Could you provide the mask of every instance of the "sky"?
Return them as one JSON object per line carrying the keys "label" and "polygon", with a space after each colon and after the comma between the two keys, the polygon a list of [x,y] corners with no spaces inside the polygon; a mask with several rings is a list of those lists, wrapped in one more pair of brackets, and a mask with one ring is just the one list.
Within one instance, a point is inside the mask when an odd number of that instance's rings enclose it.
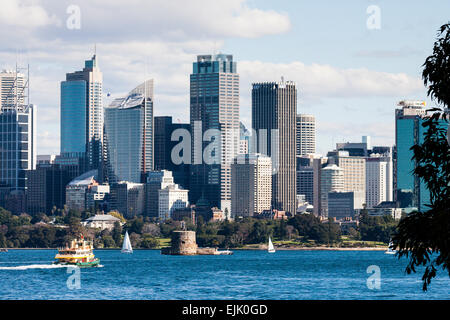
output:
{"label": "sky", "polygon": [[154,109],[155,115],[171,115],[175,121],[189,122],[189,75],[197,55],[219,53],[233,54],[240,77],[240,119],[247,127],[251,128],[251,83],[262,81],[278,81],[282,78],[297,82],[298,96],[298,113],[315,114],[317,125],[317,152],[323,154],[335,148],[335,143],[346,141],[359,142],[364,134],[371,136],[373,145],[394,145],[394,112],[398,101],[418,99],[427,101],[428,106],[434,105],[427,97],[421,76],[423,62],[430,55],[440,26],[450,21],[450,2],[438,0],[419,1],[391,0],[302,1],[298,0],[108,0],[1,0],[0,5],[0,69],[13,69],[17,60],[20,65],[30,64],[30,102],[37,105],[37,154],[59,154],[60,82],[64,80],[66,73],[82,69],[85,61],[93,56],[95,47],[99,66],[103,74],[104,104],[127,93],[146,79],[153,78],[155,94]]}

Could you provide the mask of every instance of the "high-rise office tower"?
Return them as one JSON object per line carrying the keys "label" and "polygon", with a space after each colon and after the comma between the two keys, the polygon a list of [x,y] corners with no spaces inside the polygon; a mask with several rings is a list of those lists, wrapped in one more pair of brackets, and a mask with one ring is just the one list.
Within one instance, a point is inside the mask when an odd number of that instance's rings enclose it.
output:
{"label": "high-rise office tower", "polygon": [[321,172],[323,167],[327,162],[327,158],[320,157],[316,157],[311,160],[311,164],[313,168],[313,200],[314,214],[318,217],[321,213]]}
{"label": "high-rise office tower", "polygon": [[312,164],[313,160],[312,158],[306,157],[297,156],[297,182],[296,180],[297,186],[297,192],[296,190],[297,195],[301,195],[305,196],[305,201],[312,205],[314,201],[314,169]]}
{"label": "high-rise office tower", "polygon": [[53,164],[41,164],[36,166],[36,170],[30,170],[26,172],[26,203],[27,213],[31,215],[41,213],[51,214],[52,209],[55,208],[61,209],[64,207],[66,200],[66,185],[74,178],[66,168]]}
{"label": "high-rise office tower", "polygon": [[355,209],[363,209],[363,207],[366,202],[366,159],[363,157],[354,156],[350,156],[348,151],[333,151],[328,153],[329,163],[335,164],[340,167],[343,171],[344,175],[344,192],[354,192],[354,201]]}
{"label": "high-rise office tower", "polygon": [[26,184],[26,171],[35,169],[36,163],[36,106],[29,103],[28,98],[28,79],[16,67],[16,71],[5,71],[0,74],[0,95],[1,93],[0,110],[0,185],[8,190],[25,190]]}
{"label": "high-rise office tower", "polygon": [[252,84],[252,127],[257,137],[254,137],[252,145],[256,144],[257,152],[271,157],[273,166],[272,191],[272,208],[289,212],[295,215],[296,209],[296,124],[297,92],[296,85],[289,81],[285,82],[282,78],[282,82],[258,83]]}
{"label": "high-rise office tower", "polygon": [[321,187],[321,191],[320,193],[321,197],[320,201],[321,215],[327,217],[328,215],[328,199],[329,193],[334,192],[344,192],[344,171],[340,168],[334,164],[329,164],[329,165],[321,169],[321,179],[320,183]]}
{"label": "high-rise office tower", "polygon": [[[190,136],[190,123],[174,123],[171,116],[158,116],[154,118],[154,171],[167,170],[172,172],[175,183],[180,185],[183,189],[189,189],[189,164],[181,163],[179,164],[174,162],[172,158],[172,151],[177,152],[173,148],[178,144],[179,144],[177,132],[181,129]],[[175,132],[175,142],[171,139]],[[185,149],[179,152],[182,153],[187,151]],[[178,154],[181,158],[184,154]]]}
{"label": "high-rise office tower", "polygon": [[392,198],[389,200],[389,171],[390,167],[388,162],[383,158],[379,156],[372,156],[366,159],[366,204],[367,208],[372,208],[382,202],[386,201],[391,201]]}
{"label": "high-rise office tower", "polygon": [[153,169],[153,101],[151,96],[133,90],[124,98],[119,98],[114,100],[105,110],[105,119],[106,173],[107,178],[110,183],[125,181],[137,183],[143,182],[145,173]]}
{"label": "high-rise office tower", "polygon": [[66,74],[66,80],[61,82],[61,105],[60,128],[61,133],[60,142],[61,156],[79,159],[79,165],[85,167],[80,171],[85,171],[99,168],[102,158],[103,124],[102,83],[102,74],[99,68],[96,56],[94,55],[91,60],[86,60],[84,70]]}
{"label": "high-rise office tower", "polygon": [[165,170],[159,171],[151,171],[147,173],[147,180],[145,186],[145,211],[147,216],[154,217],[158,217],[159,213],[159,190],[164,189],[170,185],[174,185],[174,179],[171,171]]}
{"label": "high-rise office tower", "polygon": [[[203,196],[209,201],[211,206],[219,207],[225,212],[230,213],[231,207],[230,203],[231,197],[231,172],[230,165],[238,152],[239,142],[239,76],[232,55],[219,54],[215,55],[199,55],[193,65],[193,72],[190,76],[190,121],[192,133],[192,153],[190,191],[190,203],[196,203]],[[214,133],[212,129],[219,130],[219,137],[213,137]]]}
{"label": "high-rise office tower", "polygon": [[[416,164],[412,158],[414,154],[410,148],[414,145],[423,143],[425,132],[425,128],[421,126],[425,120],[424,118],[427,114],[424,101],[401,101],[397,104],[400,108],[396,109],[395,117],[396,128],[395,134],[396,150],[394,188],[394,193],[395,201],[403,208],[416,208],[420,210],[427,210],[427,206],[430,202],[430,194],[423,180],[413,174]],[[442,126],[447,129],[447,122],[442,119]]]}
{"label": "high-rise office tower", "polygon": [[261,213],[265,210],[271,210],[272,182],[272,163],[270,157],[265,156],[258,154],[239,154],[232,165],[232,208],[231,212],[233,218],[237,216],[253,216]]}
{"label": "high-rise office tower", "polygon": [[171,157],[172,143],[171,139],[172,127],[172,117],[168,116],[158,116],[154,118],[154,170],[171,170]]}
{"label": "high-rise office tower", "polygon": [[132,218],[138,215],[143,215],[145,208],[145,184],[141,183],[135,183],[127,182],[121,181],[123,182],[114,183],[110,185],[110,193],[108,197],[109,201],[108,202],[109,210],[116,210],[121,213],[126,219]]}
{"label": "high-rise office tower", "polygon": [[313,115],[301,114],[297,114],[296,119],[296,154],[302,156],[309,154],[314,154],[316,151],[316,131],[315,118]]}
{"label": "high-rise office tower", "polygon": [[15,71],[11,70],[3,70],[0,74],[0,109],[11,107],[15,106],[16,104],[21,105],[25,104],[25,96],[28,92],[25,92],[27,81],[25,74],[19,72],[17,67]]}

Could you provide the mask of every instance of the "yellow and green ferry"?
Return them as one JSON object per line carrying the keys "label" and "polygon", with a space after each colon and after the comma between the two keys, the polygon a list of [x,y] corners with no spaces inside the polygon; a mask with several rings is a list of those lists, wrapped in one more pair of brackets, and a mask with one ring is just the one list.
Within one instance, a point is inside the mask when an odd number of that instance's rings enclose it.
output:
{"label": "yellow and green ferry", "polygon": [[82,235],[79,239],[75,239],[71,241],[70,245],[66,245],[66,247],[58,248],[58,253],[55,257],[56,261],[53,264],[74,265],[81,267],[95,267],[99,265],[100,259],[94,257],[93,251],[93,242],[85,240]]}

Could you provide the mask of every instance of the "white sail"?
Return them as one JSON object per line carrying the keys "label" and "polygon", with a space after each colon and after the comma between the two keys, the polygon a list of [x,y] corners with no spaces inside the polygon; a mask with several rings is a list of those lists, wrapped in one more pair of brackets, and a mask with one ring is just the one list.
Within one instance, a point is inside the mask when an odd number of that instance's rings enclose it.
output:
{"label": "white sail", "polygon": [[126,232],[123,243],[121,252],[124,253],[132,253],[133,251],[129,237],[128,232]]}
{"label": "white sail", "polygon": [[275,251],[275,249],[272,242],[270,237],[269,236],[268,251],[270,253],[276,252]]}

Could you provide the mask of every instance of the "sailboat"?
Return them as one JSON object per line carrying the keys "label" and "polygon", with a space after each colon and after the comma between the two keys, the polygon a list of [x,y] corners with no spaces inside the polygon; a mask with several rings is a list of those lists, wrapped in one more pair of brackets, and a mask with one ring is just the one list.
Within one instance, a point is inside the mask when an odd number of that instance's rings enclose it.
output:
{"label": "sailboat", "polygon": [[393,248],[393,243],[394,242],[390,241],[388,248],[385,252],[385,254],[396,254],[396,250],[391,249]]}
{"label": "sailboat", "polygon": [[268,253],[274,253],[275,251],[275,249],[270,237],[269,236],[268,249]]}
{"label": "sailboat", "polygon": [[129,237],[128,232],[126,232],[123,243],[121,253],[133,253],[133,251]]}

